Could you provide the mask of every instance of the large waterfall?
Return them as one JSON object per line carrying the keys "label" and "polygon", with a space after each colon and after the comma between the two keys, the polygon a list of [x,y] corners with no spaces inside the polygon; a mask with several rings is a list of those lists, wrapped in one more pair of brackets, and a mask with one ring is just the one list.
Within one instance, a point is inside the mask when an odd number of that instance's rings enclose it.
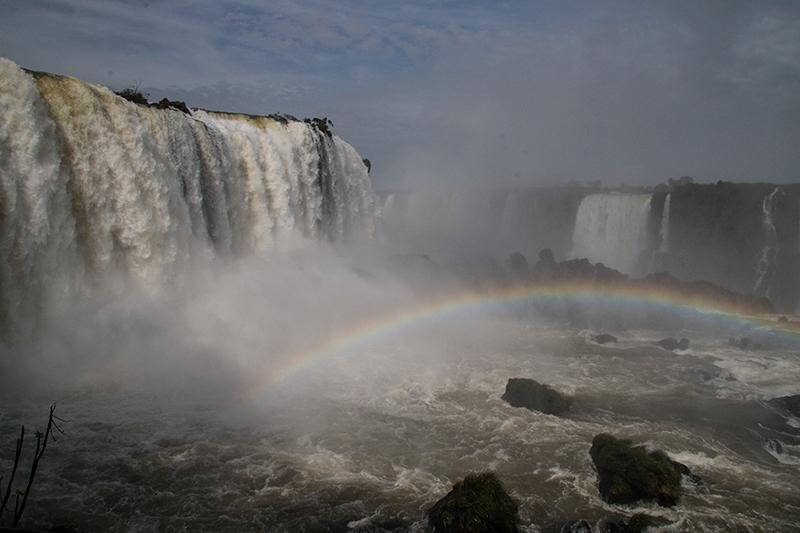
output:
{"label": "large waterfall", "polygon": [[0,249],[0,330],[6,329],[6,339],[30,327],[48,309],[59,307],[75,298],[117,285],[160,285],[169,282],[190,263],[273,247],[293,235],[335,240],[373,233],[373,194],[365,163],[351,146],[328,132],[302,122],[195,110],[188,115],[173,109],[162,109],[130,103],[107,89],[72,78],[25,71],[12,62],[0,57]]}
{"label": "large waterfall", "polygon": [[593,262],[601,262],[607,266],[628,274],[641,274],[643,269],[641,264],[643,254],[648,246],[648,225],[652,195],[646,194],[637,195],[625,194],[593,194],[584,198],[579,207],[576,218],[571,256],[575,258],[587,258]]}

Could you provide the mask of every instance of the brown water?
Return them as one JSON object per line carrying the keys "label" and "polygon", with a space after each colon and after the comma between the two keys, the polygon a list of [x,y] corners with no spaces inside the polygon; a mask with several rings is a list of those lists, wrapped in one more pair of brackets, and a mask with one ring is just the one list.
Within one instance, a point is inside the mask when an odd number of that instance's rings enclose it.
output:
{"label": "brown water", "polygon": [[[67,434],[48,447],[26,513],[26,526],[44,528],[63,523],[85,531],[429,531],[423,512],[470,471],[495,470],[519,503],[522,531],[555,531],[571,519],[584,518],[597,525],[641,511],[665,518],[659,531],[789,531],[800,522],[800,444],[797,420],[786,420],[763,402],[771,397],[800,392],[800,354],[783,340],[749,352],[728,345],[728,337],[694,334],[690,350],[674,353],[652,346],[659,332],[635,331],[619,334],[619,344],[598,346],[589,339],[592,333],[476,316],[419,327],[323,358],[243,402],[239,386],[182,383],[174,387],[108,384],[60,394],[57,413],[70,421],[62,424]],[[699,487],[684,479],[684,496],[677,507],[608,505],[598,498],[595,473],[588,452],[593,436],[603,431],[666,451],[706,482]],[[572,411],[562,418],[511,407],[500,398],[509,377],[531,377],[576,398]],[[30,398],[5,404],[0,411],[2,472],[8,471],[19,424],[40,427],[48,403]]]}

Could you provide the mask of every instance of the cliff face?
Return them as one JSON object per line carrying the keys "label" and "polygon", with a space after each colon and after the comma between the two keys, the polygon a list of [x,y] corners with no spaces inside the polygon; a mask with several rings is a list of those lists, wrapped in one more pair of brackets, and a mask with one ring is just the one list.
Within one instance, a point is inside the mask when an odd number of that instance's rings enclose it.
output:
{"label": "cliff face", "polygon": [[691,184],[677,187],[670,193],[669,243],[660,268],[686,280],[704,279],[743,293],[767,297],[782,311],[794,311],[800,299],[800,185],[738,184],[720,182],[713,185],[701,185]]}
{"label": "cliff face", "polygon": [[623,193],[592,190],[576,187],[526,189],[502,191],[457,191],[427,194],[420,192],[384,194],[381,227],[385,234],[401,243],[404,252],[428,254],[438,262],[477,260],[485,261],[487,257],[506,258],[517,251],[530,260],[543,248],[550,248],[559,260],[585,258],[635,277],[666,271],[683,281],[705,280],[743,294],[769,298],[781,312],[793,312],[800,302],[800,185],[738,184],[720,182],[716,185],[682,184],[656,192]]}

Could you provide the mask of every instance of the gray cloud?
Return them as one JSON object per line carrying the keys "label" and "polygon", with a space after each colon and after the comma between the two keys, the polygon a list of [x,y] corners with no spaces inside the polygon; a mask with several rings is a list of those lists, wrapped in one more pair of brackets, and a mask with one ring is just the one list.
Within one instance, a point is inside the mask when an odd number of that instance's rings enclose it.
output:
{"label": "gray cloud", "polygon": [[479,2],[409,2],[381,5],[359,0],[332,3],[315,0],[262,2],[243,0],[217,2],[64,0],[59,2],[0,0],[0,54],[30,68],[66,74],[118,88],[138,82],[155,98],[185,99],[192,106],[256,113],[283,111],[302,116],[327,116],[335,121],[334,131],[372,161],[375,188],[429,185],[523,185],[568,180],[604,179],[607,183],[632,182],[652,184],[689,173],[701,181],[797,181],[800,161],[800,9],[790,2],[668,2],[628,4],[612,1],[563,4],[547,2],[504,2],[488,6]]}

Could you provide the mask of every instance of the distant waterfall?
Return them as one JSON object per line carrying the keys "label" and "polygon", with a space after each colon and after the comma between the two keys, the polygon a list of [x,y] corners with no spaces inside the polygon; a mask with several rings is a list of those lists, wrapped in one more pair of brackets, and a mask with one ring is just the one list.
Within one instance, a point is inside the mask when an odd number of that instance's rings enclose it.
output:
{"label": "distant waterfall", "polygon": [[663,207],[661,224],[659,233],[660,241],[659,252],[664,253],[669,253],[669,227],[671,194],[667,194],[665,198],[665,202]]}
{"label": "distant waterfall", "polygon": [[755,283],[753,289],[753,293],[764,296],[769,293],[775,272],[778,250],[777,232],[775,225],[775,216],[777,207],[778,197],[782,192],[779,186],[770,194],[764,198],[762,206],[763,216],[762,223],[764,239],[764,245],[759,258],[755,278]]}
{"label": "distant waterfall", "polygon": [[44,310],[113,283],[164,284],[190,263],[218,256],[229,256],[272,247],[291,234],[334,240],[372,233],[374,224],[374,196],[364,161],[349,144],[308,124],[253,116],[194,111],[190,116],[176,110],[136,105],[99,86],[68,77],[26,72],[9,60],[0,59],[0,327],[40,316]]}
{"label": "distant waterfall", "polygon": [[647,231],[652,195],[612,194],[592,194],[583,199],[578,209],[573,237],[573,246],[570,256],[574,258],[587,258],[592,262],[600,262],[607,266],[628,274],[639,274],[642,255],[647,246]]}

